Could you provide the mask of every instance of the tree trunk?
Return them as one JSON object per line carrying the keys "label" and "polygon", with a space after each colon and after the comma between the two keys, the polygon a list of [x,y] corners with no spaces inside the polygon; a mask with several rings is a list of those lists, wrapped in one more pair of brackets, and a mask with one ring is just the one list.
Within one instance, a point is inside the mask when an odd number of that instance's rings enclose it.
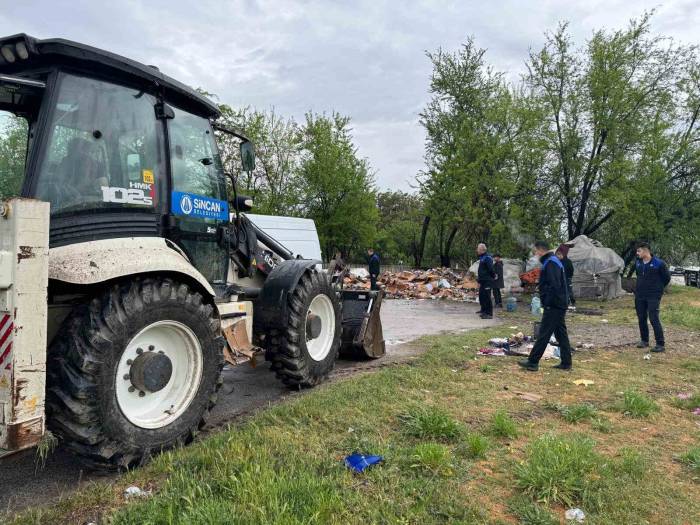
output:
{"label": "tree trunk", "polygon": [[443,252],[440,256],[441,266],[449,268],[451,266],[450,261],[450,254],[452,245],[458,230],[457,226],[453,226],[444,247]]}
{"label": "tree trunk", "polygon": [[424,218],[422,228],[421,234],[418,246],[414,255],[415,268],[421,268],[424,253],[424,249],[427,235],[428,228],[430,221],[431,217],[426,215]]}

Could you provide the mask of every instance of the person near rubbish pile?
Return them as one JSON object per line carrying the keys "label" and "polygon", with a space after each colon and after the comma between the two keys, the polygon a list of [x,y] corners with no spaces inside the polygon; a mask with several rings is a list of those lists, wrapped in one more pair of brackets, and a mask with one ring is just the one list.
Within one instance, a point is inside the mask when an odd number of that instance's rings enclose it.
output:
{"label": "person near rubbish pile", "polygon": [[663,330],[659,316],[660,304],[664,289],[669,283],[671,279],[669,270],[665,262],[653,255],[649,243],[643,242],[638,244],[636,252],[637,256],[635,267],[636,278],[635,297],[635,308],[638,319],[640,334],[640,340],[636,347],[644,348],[649,346],[649,330],[647,322],[647,317],[651,324],[654,332],[655,346],[651,352],[665,352],[665,343]]}
{"label": "person near rubbish pile", "polygon": [[491,291],[494,286],[496,275],[493,258],[488,254],[486,245],[480,242],[477,247],[477,253],[479,257],[479,263],[477,273],[477,281],[479,285],[479,301],[481,309],[477,313],[483,319],[492,319],[493,315],[493,307],[491,299]]}
{"label": "person near rubbish pile", "polygon": [[340,250],[336,250],[334,258],[329,262],[328,272],[331,276],[333,282],[341,282],[347,272],[347,267],[342,257]]}
{"label": "person near rubbish pile", "polygon": [[561,362],[553,368],[569,371],[572,367],[572,357],[571,348],[565,321],[568,305],[568,289],[564,267],[562,263],[549,248],[547,241],[536,241],[535,246],[535,253],[540,259],[542,266],[539,282],[539,290],[541,303],[544,309],[538,336],[528,358],[517,364],[530,371],[537,371],[540,361],[553,333],[559,344]]}
{"label": "person near rubbish pile", "polygon": [[380,274],[380,260],[379,256],[372,247],[367,250],[368,258],[368,268],[370,276],[371,290],[380,290],[377,284],[377,280]]}
{"label": "person near rubbish pile", "polygon": [[555,254],[561,261],[564,267],[567,284],[567,288],[569,296],[569,304],[575,307],[575,299],[573,293],[572,283],[574,272],[574,268],[570,259],[568,258],[569,246],[565,244],[560,244]]}
{"label": "person near rubbish pile", "polygon": [[494,254],[494,268],[496,275],[493,288],[494,306],[498,308],[502,308],[502,300],[501,289],[505,288],[504,282],[503,267],[503,263],[500,254]]}

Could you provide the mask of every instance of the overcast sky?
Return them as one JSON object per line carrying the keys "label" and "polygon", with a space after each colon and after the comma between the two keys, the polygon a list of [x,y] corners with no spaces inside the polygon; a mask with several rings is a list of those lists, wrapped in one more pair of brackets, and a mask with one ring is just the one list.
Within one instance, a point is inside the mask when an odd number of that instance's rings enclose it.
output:
{"label": "overcast sky", "polygon": [[655,31],[691,44],[700,42],[700,0],[597,0],[415,1],[347,0],[343,1],[167,0],[119,1],[65,0],[8,0],[0,13],[0,35],[24,32],[40,38],[62,37],[100,47],[158,67],[167,74],[194,87],[202,87],[230,105],[270,109],[302,121],[305,111],[328,112],[335,110],[352,117],[355,139],[361,155],[370,159],[380,188],[406,189],[423,166],[424,134],[417,117],[428,99],[428,86],[431,69],[425,51],[438,49],[455,50],[472,34],[479,46],[487,49],[487,61],[517,80],[530,47],[541,47],[544,31],[554,29],[560,20],[570,20],[572,33],[581,44],[596,28],[622,28],[630,18],[640,16],[645,9],[658,8],[652,24]]}

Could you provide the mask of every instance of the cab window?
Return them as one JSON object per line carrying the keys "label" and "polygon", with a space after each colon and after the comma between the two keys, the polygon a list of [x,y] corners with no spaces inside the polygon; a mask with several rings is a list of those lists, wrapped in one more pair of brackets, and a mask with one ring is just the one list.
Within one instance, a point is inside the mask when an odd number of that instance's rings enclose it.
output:
{"label": "cab window", "polygon": [[154,112],[155,98],[142,91],[94,79],[62,74],[59,79],[57,99],[51,111],[48,142],[40,167],[36,196],[51,203],[52,214],[120,208],[154,212],[158,200],[157,187],[164,178],[164,166],[160,145],[160,128]]}
{"label": "cab window", "polygon": [[27,148],[28,125],[25,119],[4,111],[0,111],[0,200],[19,196],[24,178]]}

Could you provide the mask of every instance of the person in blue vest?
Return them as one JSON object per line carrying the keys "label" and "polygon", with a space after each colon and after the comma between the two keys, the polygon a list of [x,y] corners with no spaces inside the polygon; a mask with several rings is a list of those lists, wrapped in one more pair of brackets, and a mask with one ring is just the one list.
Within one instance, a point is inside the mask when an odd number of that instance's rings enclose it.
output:
{"label": "person in blue vest", "polygon": [[371,286],[371,290],[380,290],[377,284],[377,280],[380,274],[380,259],[379,255],[375,252],[373,248],[369,248],[367,251],[368,257],[368,268],[370,276]]}
{"label": "person in blue vest", "polygon": [[564,265],[550,249],[547,241],[536,241],[535,246],[535,253],[540,259],[542,266],[539,282],[539,289],[541,304],[544,310],[537,339],[527,360],[519,361],[519,365],[530,371],[538,371],[539,363],[553,333],[559,344],[561,362],[553,368],[569,371],[572,367],[572,356],[570,343],[565,322],[565,318],[568,307],[568,289]]}
{"label": "person in blue vest", "polygon": [[640,341],[637,345],[638,348],[644,348],[649,346],[649,331],[647,319],[651,322],[653,329],[656,346],[650,351],[655,352],[665,352],[665,343],[663,329],[659,317],[660,303],[665,288],[671,280],[670,272],[665,262],[652,255],[649,243],[643,242],[638,244],[636,252],[637,256],[635,271],[637,279],[635,290],[635,308],[638,318],[640,334]]}
{"label": "person in blue vest", "polygon": [[479,257],[479,263],[477,273],[477,281],[479,284],[479,297],[480,309],[477,313],[483,319],[493,319],[493,305],[491,300],[491,296],[496,277],[493,258],[487,252],[487,247],[483,242],[477,245],[477,253]]}

